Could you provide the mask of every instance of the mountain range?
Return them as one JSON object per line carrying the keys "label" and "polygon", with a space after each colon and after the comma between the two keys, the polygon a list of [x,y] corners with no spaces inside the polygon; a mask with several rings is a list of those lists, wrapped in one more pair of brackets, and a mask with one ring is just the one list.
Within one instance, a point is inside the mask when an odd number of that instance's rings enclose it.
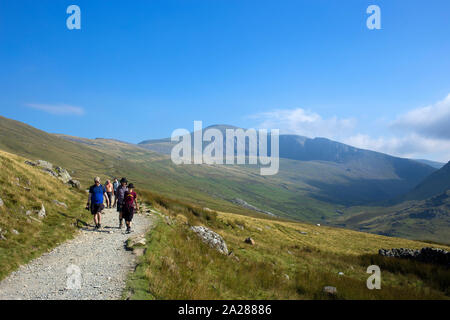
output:
{"label": "mountain range", "polygon": [[[279,217],[314,223],[329,224],[371,232],[437,241],[450,242],[445,232],[450,224],[447,200],[441,202],[429,199],[444,194],[448,188],[448,164],[438,170],[422,161],[400,158],[373,151],[360,149],[324,138],[310,138],[293,135],[280,135],[280,169],[278,174],[273,176],[260,176],[257,165],[174,165],[168,155],[174,143],[168,139],[148,140],[135,144],[104,138],[90,139],[47,133],[15,120],[0,117],[0,149],[32,159],[43,159],[69,169],[71,174],[87,187],[94,176],[118,177],[125,176],[139,186],[175,199],[187,200],[212,209],[259,216],[269,213]],[[405,228],[393,227],[399,211],[409,217]],[[439,213],[432,216],[423,215],[421,211],[438,209]],[[222,131],[233,126],[212,126]]]}
{"label": "mountain range", "polygon": [[[320,195],[315,195],[319,199],[327,200],[346,205],[352,205],[378,201],[387,200],[406,193],[430,174],[437,169],[421,161],[395,157],[381,153],[357,148],[324,138],[311,138],[295,135],[280,135],[279,140],[279,158],[291,160],[286,167],[280,166],[280,173],[287,179],[300,181],[321,190]],[[148,140],[142,141],[138,145],[159,153],[169,154],[176,142],[172,142],[169,137],[164,139]],[[320,176],[311,176],[306,172],[302,173],[305,163],[319,166],[320,170],[324,170]],[[222,132],[224,154],[227,153],[225,138],[225,129],[238,129],[237,127],[224,125],[214,125],[204,129],[217,129]],[[248,155],[248,140],[245,148]],[[270,151],[270,139],[267,147]],[[232,154],[236,153],[236,147]]]}

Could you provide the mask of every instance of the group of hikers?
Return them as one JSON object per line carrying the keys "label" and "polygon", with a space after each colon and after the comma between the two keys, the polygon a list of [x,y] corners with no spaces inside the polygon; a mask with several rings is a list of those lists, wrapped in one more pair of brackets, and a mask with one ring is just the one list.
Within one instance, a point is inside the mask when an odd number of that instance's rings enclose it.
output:
{"label": "group of hikers", "polygon": [[[119,228],[122,229],[124,219],[127,227],[126,233],[131,233],[131,223],[135,210],[140,210],[137,201],[137,195],[134,191],[134,187],[133,183],[128,184],[127,178],[122,178],[119,183],[118,179],[114,177],[114,182],[107,180],[104,186],[101,183],[99,177],[95,177],[94,184],[89,189],[88,201],[86,207],[92,214],[94,219],[95,229],[101,229],[101,216],[102,212],[105,207],[104,202],[106,199],[106,204],[108,208],[117,207],[117,211],[119,214]],[[114,194],[114,204],[112,204],[112,198]]]}

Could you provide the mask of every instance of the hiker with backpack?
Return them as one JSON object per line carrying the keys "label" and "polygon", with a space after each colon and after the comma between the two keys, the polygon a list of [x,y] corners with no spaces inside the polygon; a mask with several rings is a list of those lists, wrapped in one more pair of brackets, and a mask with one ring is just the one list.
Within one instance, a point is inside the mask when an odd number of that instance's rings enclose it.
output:
{"label": "hiker with backpack", "polygon": [[96,176],[94,180],[94,184],[89,188],[89,192],[88,201],[86,207],[86,209],[90,210],[92,214],[94,219],[95,229],[101,228],[101,212],[105,207],[103,203],[105,197],[106,199],[108,207],[110,203],[106,193],[106,190],[104,186],[100,184],[100,178]]}
{"label": "hiker with backpack", "polygon": [[117,206],[117,212],[119,212],[119,227],[121,230],[123,223],[123,204],[125,196],[125,192],[128,191],[127,184],[128,182],[126,178],[122,178],[120,181],[120,185],[118,186],[116,194]]}
{"label": "hiker with backpack", "polygon": [[123,217],[125,220],[127,228],[127,233],[131,233],[131,222],[133,218],[135,210],[139,210],[139,207],[137,201],[137,195],[134,191],[134,186],[131,182],[128,186],[128,191],[125,192],[123,206]]}

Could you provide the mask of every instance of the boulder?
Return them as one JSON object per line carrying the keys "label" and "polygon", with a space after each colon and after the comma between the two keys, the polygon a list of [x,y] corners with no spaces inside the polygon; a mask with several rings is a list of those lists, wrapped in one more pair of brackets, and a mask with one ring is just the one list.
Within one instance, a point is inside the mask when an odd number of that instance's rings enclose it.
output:
{"label": "boulder", "polygon": [[2,199],[0,197],[0,207],[3,207],[4,205],[4,203]]}
{"label": "boulder", "polygon": [[127,242],[126,245],[127,250],[134,250],[137,248],[134,248],[139,246],[141,247],[146,245],[146,242],[145,235],[135,235],[137,236],[130,237]]}
{"label": "boulder", "polygon": [[220,252],[220,253],[228,255],[228,249],[226,244],[224,240],[220,235],[209,229],[203,226],[194,226],[190,228],[193,232],[194,232],[201,238],[203,242],[209,245],[210,247],[214,248]]}
{"label": "boulder", "polygon": [[337,293],[337,288],[332,286],[326,286],[323,288],[323,292],[328,294],[331,295],[336,295]]}
{"label": "boulder", "polygon": [[72,179],[68,181],[68,184],[77,189],[81,189],[81,185],[79,181],[77,180]]}
{"label": "boulder", "polygon": [[255,241],[250,237],[249,237],[245,239],[244,242],[251,245],[255,245]]}
{"label": "boulder", "polygon": [[134,248],[133,250],[133,254],[134,254],[139,257],[139,256],[143,256],[146,252],[146,248]]}
{"label": "boulder", "polygon": [[66,169],[59,167],[55,167],[55,170],[57,174],[59,179],[63,181],[64,183],[68,183],[72,178]]}
{"label": "boulder", "polygon": [[44,160],[37,160],[35,163],[35,165],[44,169],[53,170],[53,165],[51,163]]}

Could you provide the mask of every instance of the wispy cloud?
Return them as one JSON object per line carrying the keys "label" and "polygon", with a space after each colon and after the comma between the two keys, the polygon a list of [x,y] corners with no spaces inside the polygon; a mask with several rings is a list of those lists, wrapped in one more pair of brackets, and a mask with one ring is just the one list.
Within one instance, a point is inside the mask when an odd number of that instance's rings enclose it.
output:
{"label": "wispy cloud", "polygon": [[314,112],[300,108],[294,109],[278,109],[268,112],[253,115],[250,117],[259,121],[260,121],[259,128],[278,128],[283,133],[288,133],[301,135],[309,137],[316,137],[318,136],[333,139],[337,139],[351,133],[355,126],[357,120],[350,118],[341,119],[337,117],[324,118],[320,115]]}
{"label": "wispy cloud", "polygon": [[450,161],[450,94],[442,100],[428,106],[416,108],[397,116],[393,122],[380,122],[375,119],[369,124],[383,134],[375,136],[363,132],[365,123],[358,123],[357,119],[351,118],[341,118],[335,117],[325,118],[318,114],[301,108],[293,109],[279,109],[251,116],[251,118],[258,120],[260,128],[279,128],[282,133],[292,133],[310,137],[324,137],[342,142],[357,147],[382,152],[401,157],[416,158],[427,158],[433,160],[445,162]]}
{"label": "wispy cloud", "polygon": [[75,115],[80,116],[84,115],[85,112],[83,108],[76,106],[69,105],[63,104],[54,105],[46,104],[36,104],[32,103],[34,104],[26,104],[27,107],[45,112],[50,114],[57,115]]}
{"label": "wispy cloud", "polygon": [[344,143],[357,147],[381,152],[397,156],[409,158],[422,158],[445,162],[450,161],[450,140],[427,138],[413,133],[398,137],[372,137],[366,134],[358,133],[343,140]]}
{"label": "wispy cloud", "polygon": [[413,109],[405,114],[399,116],[392,124],[392,128],[408,131],[414,133],[423,137],[441,139],[450,140],[450,93],[445,99],[434,104],[425,107]]}

